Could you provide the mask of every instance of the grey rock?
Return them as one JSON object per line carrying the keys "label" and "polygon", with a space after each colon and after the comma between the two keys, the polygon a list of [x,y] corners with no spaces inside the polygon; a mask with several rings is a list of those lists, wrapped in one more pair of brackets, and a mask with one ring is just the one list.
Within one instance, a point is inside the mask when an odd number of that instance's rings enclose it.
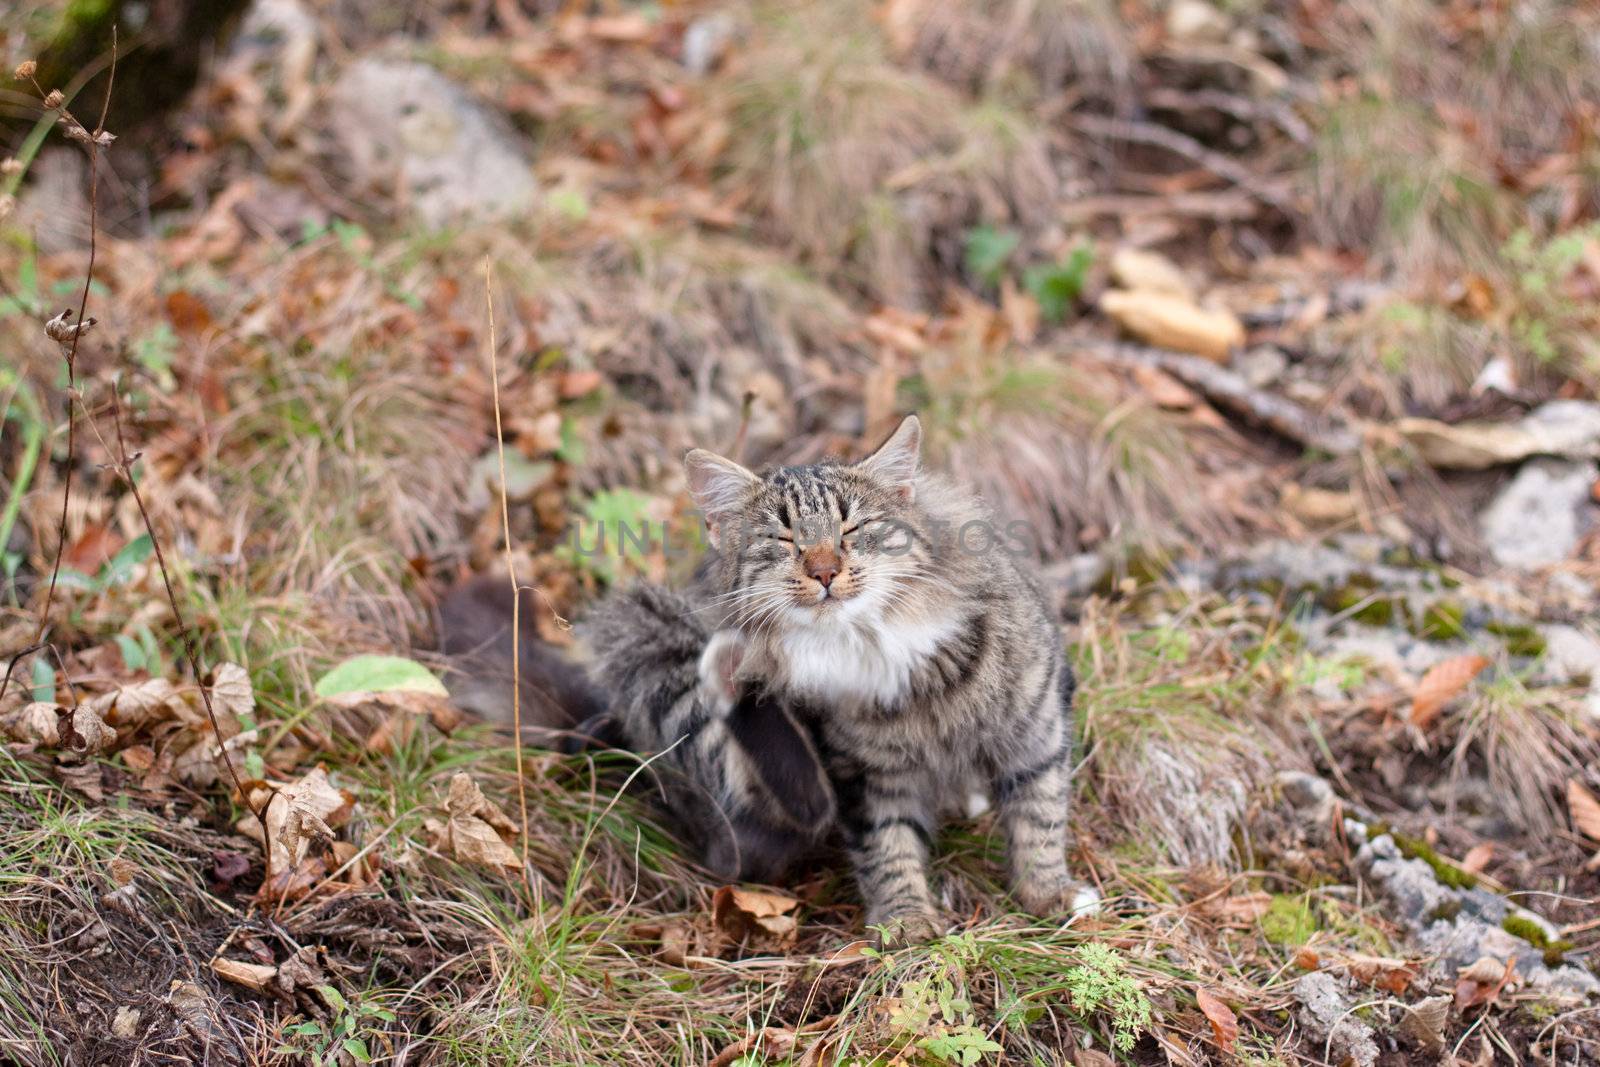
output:
{"label": "grey rock", "polygon": [[1298,1018],[1312,1038],[1329,1046],[1332,1063],[1353,1062],[1360,1067],[1375,1067],[1379,1053],[1374,1033],[1369,1025],[1354,1014],[1355,1003],[1347,993],[1345,983],[1327,971],[1314,971],[1299,978],[1294,985],[1295,998],[1300,1005]]}
{"label": "grey rock", "polygon": [[531,209],[538,191],[529,160],[506,125],[460,87],[425,64],[369,57],[354,62],[340,77],[331,91],[330,125],[358,187],[394,188],[407,208],[427,225],[437,227],[471,218],[502,218]]}
{"label": "grey rock", "polygon": [[1564,624],[1544,626],[1540,632],[1546,643],[1543,670],[1545,676],[1554,682],[1591,685],[1600,682],[1600,641],[1591,631]]}
{"label": "grey rock", "polygon": [[1600,979],[1580,967],[1565,963],[1552,967],[1546,964],[1542,950],[1504,930],[1501,924],[1510,915],[1537,923],[1548,934],[1555,932],[1548,922],[1498,895],[1479,888],[1460,890],[1441,884],[1425,861],[1405,858],[1391,837],[1384,833],[1369,840],[1357,852],[1356,865],[1394,905],[1396,919],[1415,936],[1418,945],[1435,958],[1430,970],[1441,980],[1448,980],[1483,956],[1516,961],[1517,972],[1525,987],[1560,996],[1583,998],[1600,997]]}
{"label": "grey rock", "polygon": [[1526,570],[1558,563],[1569,557],[1582,535],[1591,487],[1599,474],[1595,463],[1541,459],[1528,462],[1485,510],[1481,520],[1485,543],[1493,558],[1501,564]]}

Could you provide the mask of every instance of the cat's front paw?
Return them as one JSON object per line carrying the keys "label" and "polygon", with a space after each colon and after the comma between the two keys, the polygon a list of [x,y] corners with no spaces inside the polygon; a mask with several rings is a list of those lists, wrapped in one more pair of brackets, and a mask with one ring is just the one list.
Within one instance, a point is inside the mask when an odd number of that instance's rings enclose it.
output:
{"label": "cat's front paw", "polygon": [[873,919],[869,917],[868,926],[873,929],[880,947],[887,948],[904,946],[926,942],[940,936],[946,932],[948,924],[938,912],[929,910],[910,912]]}
{"label": "cat's front paw", "polygon": [[1025,912],[1040,917],[1063,917],[1070,921],[1085,915],[1097,914],[1101,910],[1102,896],[1096,888],[1069,879],[1041,882],[1025,882],[1014,887],[1014,897]]}

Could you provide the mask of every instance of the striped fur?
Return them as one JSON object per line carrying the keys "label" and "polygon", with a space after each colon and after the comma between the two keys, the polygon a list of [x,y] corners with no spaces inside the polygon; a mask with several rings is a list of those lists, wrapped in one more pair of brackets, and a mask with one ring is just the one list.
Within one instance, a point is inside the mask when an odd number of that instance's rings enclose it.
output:
{"label": "striped fur", "polygon": [[710,634],[702,607],[689,596],[641,583],[606,597],[580,625],[580,634],[593,651],[592,676],[610,698],[609,724],[624,748],[657,757],[652,761],[662,798],[679,829],[697,846],[707,867],[725,878],[776,881],[834,822],[833,796],[810,740],[784,705],[759,684],[734,684],[732,676],[746,644],[736,633]]}
{"label": "striped fur", "polygon": [[925,936],[941,926],[928,878],[929,854],[942,811],[960,810],[974,784],[993,797],[1008,843],[1010,878],[1017,901],[1031,913],[1060,913],[1072,907],[1077,888],[1065,865],[1073,754],[1072,678],[1053,611],[1015,544],[972,496],[918,469],[919,425],[911,416],[878,452],[861,463],[780,468],[758,476],[727,460],[697,450],[687,458],[690,485],[719,550],[708,571],[725,626],[737,628],[751,644],[738,678],[766,686],[803,712],[832,785],[869,921],[905,938]]}

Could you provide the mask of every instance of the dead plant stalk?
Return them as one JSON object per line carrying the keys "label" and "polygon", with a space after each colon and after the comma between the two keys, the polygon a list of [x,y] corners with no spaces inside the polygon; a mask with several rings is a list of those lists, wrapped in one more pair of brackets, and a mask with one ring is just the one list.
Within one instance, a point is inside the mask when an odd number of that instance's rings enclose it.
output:
{"label": "dead plant stalk", "polygon": [[498,375],[497,337],[493,307],[493,281],[491,260],[484,258],[485,293],[491,382],[499,476],[499,490],[505,563],[512,600],[512,670],[513,740],[521,832],[521,848],[522,870],[525,881],[529,879],[529,842],[526,785],[524,775],[520,707],[520,591],[515,570],[507,490],[507,478]]}
{"label": "dead plant stalk", "polygon": [[[75,386],[76,359],[81,338],[98,321],[85,317],[96,262],[100,149],[115,139],[105,128],[117,65],[117,30],[113,25],[112,52],[102,110],[94,130],[88,131],[62,106],[60,119],[70,138],[84,144],[89,157],[89,252],[76,323],[71,323],[71,308],[46,324],[46,332],[62,349],[68,373],[68,455],[56,549],[46,600],[39,617],[35,645],[40,643],[47,628],[66,540],[66,526],[75,462],[75,419],[72,406],[75,399],[93,426],[93,415]],[[118,388],[113,382],[110,398],[115,432],[116,454],[112,469],[130,491],[153,550],[171,611],[224,765],[241,800],[260,824],[264,840],[270,839],[265,813],[273,797],[259,810],[253,806],[229,755],[200,659],[197,641],[178,602],[161,543],[130,467],[139,454],[129,457]],[[270,848],[264,855],[264,884],[270,887],[272,876]],[[34,82],[48,106],[53,98]]]}

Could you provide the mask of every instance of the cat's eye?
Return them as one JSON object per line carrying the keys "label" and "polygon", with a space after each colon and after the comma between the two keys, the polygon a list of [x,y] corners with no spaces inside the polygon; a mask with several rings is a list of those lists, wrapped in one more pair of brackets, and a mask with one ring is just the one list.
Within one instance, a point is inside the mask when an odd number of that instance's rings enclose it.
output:
{"label": "cat's eye", "polygon": [[841,537],[848,537],[858,532],[861,528],[863,524],[857,521],[841,531]]}

